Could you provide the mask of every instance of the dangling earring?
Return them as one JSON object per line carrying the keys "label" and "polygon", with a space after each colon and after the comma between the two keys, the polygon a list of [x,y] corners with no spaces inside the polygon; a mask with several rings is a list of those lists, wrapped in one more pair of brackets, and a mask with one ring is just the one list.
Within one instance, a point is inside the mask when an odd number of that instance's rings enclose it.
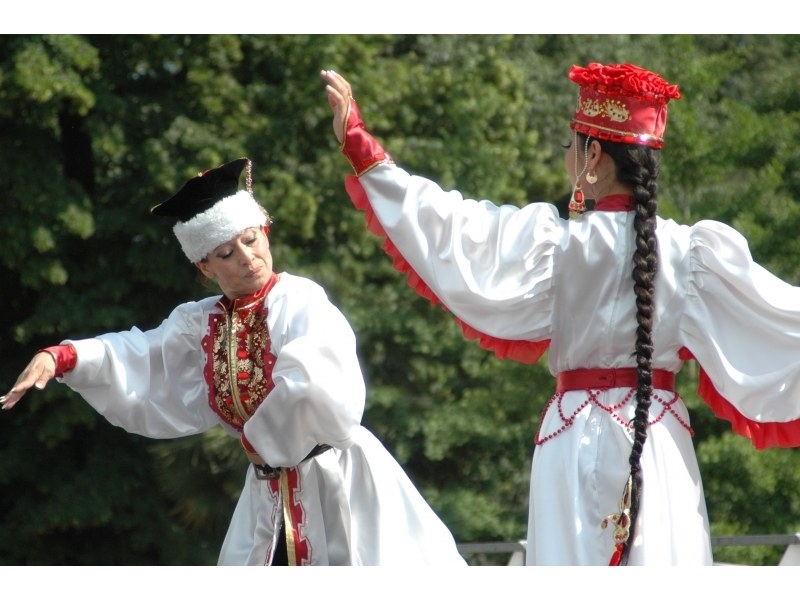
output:
{"label": "dangling earring", "polygon": [[580,182],[577,182],[573,188],[572,195],[569,204],[569,209],[570,217],[573,218],[579,216],[585,212],[586,207],[583,193]]}
{"label": "dangling earring", "polygon": [[[586,208],[584,195],[580,181],[581,177],[588,167],[588,147],[590,138],[587,135],[584,151],[585,160],[583,169],[577,174],[568,208],[571,218],[579,216],[585,212]],[[575,151],[575,167],[577,171],[578,157],[577,143],[574,143]],[[574,141],[577,142],[577,132]]]}
{"label": "dangling earring", "polygon": [[595,172],[593,170],[586,174],[586,180],[590,185],[594,185],[597,182],[598,178]]}

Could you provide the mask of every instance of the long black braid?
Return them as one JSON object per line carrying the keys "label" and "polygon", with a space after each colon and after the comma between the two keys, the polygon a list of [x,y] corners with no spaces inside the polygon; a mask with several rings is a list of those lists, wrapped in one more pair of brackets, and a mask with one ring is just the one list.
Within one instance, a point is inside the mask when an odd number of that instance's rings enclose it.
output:
{"label": "long black braid", "polygon": [[610,155],[616,166],[616,176],[619,181],[632,186],[635,202],[634,228],[636,233],[632,275],[636,297],[636,315],[637,323],[635,349],[637,371],[636,408],[633,421],[634,439],[629,461],[632,482],[629,538],[624,547],[621,564],[626,564],[633,539],[642,496],[643,482],[640,463],[644,444],[646,440],[652,389],[652,369],[653,346],[652,334],[655,299],[654,283],[658,267],[657,239],[655,234],[656,224],[658,178],[660,167],[660,150],[645,146],[616,143],[598,139],[603,151]]}

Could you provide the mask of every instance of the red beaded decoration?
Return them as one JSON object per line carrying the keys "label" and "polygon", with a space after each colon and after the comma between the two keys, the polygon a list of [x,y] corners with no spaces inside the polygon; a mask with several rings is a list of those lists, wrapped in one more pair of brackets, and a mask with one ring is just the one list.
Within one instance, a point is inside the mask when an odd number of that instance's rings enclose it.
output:
{"label": "red beaded decoration", "polygon": [[571,217],[578,216],[584,213],[586,209],[584,195],[580,186],[580,184],[577,184],[569,203],[569,211]]}
{"label": "red beaded decoration", "polygon": [[[577,406],[573,408],[570,414],[565,413],[562,402],[565,392],[556,392],[550,399],[542,411],[542,417],[547,413],[551,406],[555,403],[562,424],[556,429],[544,435],[541,429],[544,419],[540,417],[540,424],[534,438],[534,444],[540,445],[554,438],[565,431],[575,422],[575,418],[591,403],[606,412],[621,425],[628,430],[632,430],[632,424],[619,415],[619,411],[632,400],[636,390],[631,388],[619,403],[614,405],[607,405],[602,402],[599,397],[603,389],[593,389],[585,390],[587,398]],[[694,432],[689,423],[682,418],[675,409],[675,405],[681,402],[680,397],[676,392],[672,392],[670,396],[664,396],[662,391],[654,391],[652,398],[650,425],[654,425],[664,419],[667,415],[671,415],[693,436]]]}

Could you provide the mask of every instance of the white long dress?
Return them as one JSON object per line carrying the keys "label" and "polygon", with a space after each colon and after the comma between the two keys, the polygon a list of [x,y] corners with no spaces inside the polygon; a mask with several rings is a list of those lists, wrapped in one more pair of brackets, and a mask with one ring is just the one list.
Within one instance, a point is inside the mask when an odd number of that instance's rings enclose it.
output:
{"label": "white long dress", "polygon": [[[219,556],[219,565],[263,565],[272,563],[281,525],[285,524],[291,565],[356,565],[435,566],[465,565],[450,532],[380,441],[360,424],[365,402],[365,386],[357,357],[355,335],[341,312],[330,302],[321,287],[307,279],[283,273],[258,294],[232,305],[218,296],[179,305],[155,330],[134,329],[83,340],[68,340],[78,350],[77,366],[61,378],[110,422],[133,433],[152,438],[173,438],[197,434],[219,425],[238,438],[243,428],[248,441],[271,467],[284,467],[276,479],[258,479],[251,464]],[[308,460],[303,460],[317,444],[329,444],[332,448]],[[236,399],[232,398],[231,381],[238,381]]]}
{"label": "white long dress", "polygon": [[[420,294],[447,307],[467,335],[502,357],[533,363],[548,350],[549,369],[554,375],[575,369],[634,368],[635,306],[632,278],[633,212],[589,212],[574,220],[563,220],[552,204],[536,203],[520,208],[465,198],[391,164],[381,164],[359,177],[349,176],[345,184],[356,207],[366,212],[369,229],[388,238],[384,247]],[[784,283],[753,262],[744,237],[719,222],[704,221],[688,227],[659,218],[656,228],[660,253],[653,330],[655,368],[678,373],[684,359],[694,357],[701,367],[700,394],[718,416],[731,420],[734,431],[751,438],[756,447],[800,446],[800,289]],[[602,390],[577,390],[555,395],[543,413],[532,462],[526,562],[535,565],[608,565],[613,550],[613,527],[601,528],[602,519],[617,512],[628,474],[635,400],[631,387]],[[702,565],[712,563],[708,520],[687,409],[675,392],[655,390],[650,412],[650,425],[642,459],[644,497],[629,560],[632,565]]]}

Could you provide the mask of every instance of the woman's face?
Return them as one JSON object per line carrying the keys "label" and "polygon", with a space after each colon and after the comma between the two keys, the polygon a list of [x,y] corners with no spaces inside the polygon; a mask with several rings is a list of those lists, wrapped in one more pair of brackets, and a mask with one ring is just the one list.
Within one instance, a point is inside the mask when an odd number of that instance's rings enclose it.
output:
{"label": "woman's face", "polygon": [[231,299],[237,299],[257,292],[268,282],[273,272],[273,267],[268,238],[264,230],[258,226],[246,230],[229,241],[217,247],[202,261],[195,263],[203,275],[217,282],[225,296]]}

